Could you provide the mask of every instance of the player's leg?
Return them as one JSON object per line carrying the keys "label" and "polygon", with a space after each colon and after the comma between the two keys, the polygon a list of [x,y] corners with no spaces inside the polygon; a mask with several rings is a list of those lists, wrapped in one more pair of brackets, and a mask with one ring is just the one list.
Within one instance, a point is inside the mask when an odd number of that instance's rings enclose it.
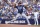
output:
{"label": "player's leg", "polygon": [[28,18],[27,17],[23,12],[22,15],[24,17],[25,17],[28,23],[28,25],[31,25]]}
{"label": "player's leg", "polygon": [[26,18],[29,26],[30,24],[31,26],[29,19],[30,18]]}
{"label": "player's leg", "polygon": [[15,18],[10,21],[14,21],[20,16],[22,16],[20,15],[22,14],[18,13]]}
{"label": "player's leg", "polygon": [[22,16],[18,13],[15,18],[8,22],[7,24],[12,22],[16,20],[19,16]]}
{"label": "player's leg", "polygon": [[27,17],[23,12],[22,15],[23,17],[27,18]]}
{"label": "player's leg", "polygon": [[35,23],[34,25],[36,25],[36,21],[38,26],[38,21],[37,17],[34,19]]}
{"label": "player's leg", "polygon": [[33,25],[36,25],[36,18],[34,18],[35,24]]}
{"label": "player's leg", "polygon": [[38,19],[36,18],[37,26],[38,24]]}

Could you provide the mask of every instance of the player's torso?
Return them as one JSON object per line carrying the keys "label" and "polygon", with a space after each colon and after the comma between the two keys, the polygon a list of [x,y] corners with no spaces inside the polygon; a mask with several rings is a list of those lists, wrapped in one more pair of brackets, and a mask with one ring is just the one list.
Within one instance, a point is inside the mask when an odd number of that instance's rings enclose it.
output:
{"label": "player's torso", "polygon": [[22,13],[23,11],[23,6],[21,5],[22,6],[17,6],[18,12],[18,13]]}
{"label": "player's torso", "polygon": [[37,17],[38,16],[38,12],[34,12],[34,16]]}

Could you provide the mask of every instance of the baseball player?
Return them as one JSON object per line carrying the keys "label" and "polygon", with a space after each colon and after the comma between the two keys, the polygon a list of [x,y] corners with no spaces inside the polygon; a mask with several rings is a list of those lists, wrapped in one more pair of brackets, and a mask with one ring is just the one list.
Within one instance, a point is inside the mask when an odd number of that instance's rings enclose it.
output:
{"label": "baseball player", "polygon": [[36,25],[36,21],[38,26],[38,19],[39,11],[38,13],[36,9],[34,13],[33,11],[34,17],[35,24],[33,25]]}
{"label": "baseball player", "polygon": [[[29,17],[27,16],[23,13],[23,7],[25,6],[20,4],[22,3],[18,3],[18,6],[15,7],[18,9],[18,15],[17,13],[16,18],[12,19],[9,23],[12,21],[15,21],[19,16],[23,17],[22,16],[26,18],[26,20],[29,20],[27,18],[27,17],[30,18],[30,15]],[[28,26],[30,24],[29,21],[26,22],[28,22]]]}

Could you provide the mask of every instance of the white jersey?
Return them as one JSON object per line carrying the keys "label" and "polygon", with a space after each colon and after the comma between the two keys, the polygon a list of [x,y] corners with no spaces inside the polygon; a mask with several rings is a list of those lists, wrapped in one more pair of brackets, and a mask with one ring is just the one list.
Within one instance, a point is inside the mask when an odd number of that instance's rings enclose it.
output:
{"label": "white jersey", "polygon": [[37,18],[39,14],[39,12],[34,12],[35,19],[36,18]]}

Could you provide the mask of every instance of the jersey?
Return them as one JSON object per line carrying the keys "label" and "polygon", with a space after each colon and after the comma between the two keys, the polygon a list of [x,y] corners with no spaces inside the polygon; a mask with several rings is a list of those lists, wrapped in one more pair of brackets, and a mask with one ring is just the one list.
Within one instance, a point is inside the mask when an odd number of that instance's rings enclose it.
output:
{"label": "jersey", "polygon": [[18,13],[20,13],[20,15],[23,11],[23,9],[24,5],[19,6],[15,7],[18,9]]}
{"label": "jersey", "polygon": [[35,19],[36,18],[37,18],[39,14],[38,12],[34,12]]}

